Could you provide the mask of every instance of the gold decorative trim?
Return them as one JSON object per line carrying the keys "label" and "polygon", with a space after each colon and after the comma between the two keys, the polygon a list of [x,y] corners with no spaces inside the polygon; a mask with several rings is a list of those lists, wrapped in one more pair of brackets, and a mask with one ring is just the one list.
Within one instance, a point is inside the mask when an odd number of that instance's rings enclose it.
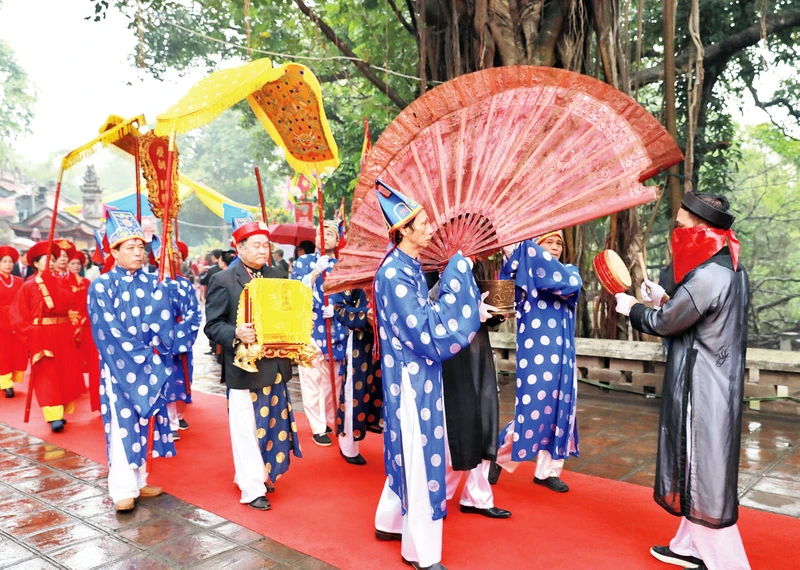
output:
{"label": "gold decorative trim", "polygon": [[36,274],[35,280],[38,285],[44,301],[47,308],[52,310],[54,307],[54,302],[53,302],[48,289],[41,275],[42,274]]}
{"label": "gold decorative trim", "polygon": [[34,318],[33,325],[38,326],[48,325],[65,324],[72,324],[71,318],[67,317],[47,317],[45,318]]}
{"label": "gold decorative trim", "polygon": [[54,356],[52,352],[48,350],[42,350],[31,357],[32,366],[40,360],[45,357],[53,358]]}

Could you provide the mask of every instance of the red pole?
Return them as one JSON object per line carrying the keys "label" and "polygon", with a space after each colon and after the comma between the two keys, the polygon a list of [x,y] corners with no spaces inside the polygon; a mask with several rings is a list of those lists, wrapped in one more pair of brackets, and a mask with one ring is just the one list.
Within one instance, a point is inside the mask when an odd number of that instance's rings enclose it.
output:
{"label": "red pole", "polygon": [[[333,405],[334,417],[336,416],[338,407],[338,396],[336,389],[332,341],[331,326],[330,319],[325,319],[327,348],[329,363],[329,378],[331,386],[331,397]],[[320,235],[320,255],[326,255],[324,224],[324,213],[322,183],[318,164],[315,163],[316,175],[318,189],[317,194],[318,203]],[[323,306],[327,306],[328,302],[328,296],[323,290]],[[327,268],[323,268],[320,272],[322,276],[324,288],[325,277],[327,272]]]}
{"label": "red pole", "polygon": [[142,217],[141,208],[141,204],[140,165],[140,154],[139,141],[137,136],[136,140],[134,156],[135,170],[136,205],[137,209],[136,214],[140,226]]}
{"label": "red pole", "polygon": [[[175,156],[174,150],[176,133],[173,131],[170,135],[167,156],[167,164],[166,195],[162,219],[162,244],[161,257],[159,265],[159,269],[158,282],[163,281],[167,259],[168,250],[171,249],[170,212],[172,204],[172,173],[174,168]],[[146,459],[146,471],[151,473],[155,419],[155,415],[150,417],[148,428],[148,435]],[[168,262],[172,265],[171,257]]]}
{"label": "red pole", "polygon": [[[48,236],[48,242],[53,242],[55,229],[58,210],[58,206],[61,189],[64,170],[63,159],[60,167],[56,187],[52,218]],[[45,271],[49,270],[49,266],[52,252],[52,248],[48,246],[47,260],[46,258]]]}
{"label": "red pole", "polygon": [[[260,173],[258,166],[254,167],[261,208],[262,214],[262,220],[268,227],[268,217],[266,211],[265,201]],[[268,265],[272,266],[271,244],[268,241]]]}

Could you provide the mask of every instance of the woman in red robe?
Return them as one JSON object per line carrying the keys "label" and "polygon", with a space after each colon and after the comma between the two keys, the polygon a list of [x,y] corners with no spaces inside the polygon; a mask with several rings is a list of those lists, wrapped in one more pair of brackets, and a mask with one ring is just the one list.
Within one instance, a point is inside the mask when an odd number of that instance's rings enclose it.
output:
{"label": "woman in red robe", "polygon": [[13,383],[21,383],[27,366],[27,352],[19,336],[14,329],[9,326],[9,308],[23,284],[22,279],[11,274],[14,266],[19,259],[19,253],[15,248],[8,246],[0,246],[0,326],[0,346],[3,350],[0,354],[0,390],[5,391],[6,398],[11,398],[15,395]]}
{"label": "woman in red robe", "polygon": [[52,255],[56,257],[62,252],[57,245],[47,242],[38,242],[27,253],[28,263],[36,268],[37,274],[23,284],[11,307],[9,316],[12,327],[19,332],[25,343],[31,359],[30,381],[46,420],[50,423],[52,431],[58,432],[64,429],[64,414],[74,411],[74,402],[85,390],[75,343],[75,329],[79,316],[75,308],[75,297],[67,279],[58,279],[46,266],[48,249],[52,248]]}
{"label": "woman in red robe", "polygon": [[100,372],[99,355],[92,336],[91,325],[88,313],[88,289],[91,282],[87,278],[80,276],[79,272],[86,263],[86,256],[74,247],[69,253],[69,259],[68,268],[70,273],[69,278],[70,285],[75,296],[76,309],[80,315],[80,321],[77,326],[76,335],[77,349],[82,373],[89,373],[89,387],[90,405],[92,411],[100,411]]}

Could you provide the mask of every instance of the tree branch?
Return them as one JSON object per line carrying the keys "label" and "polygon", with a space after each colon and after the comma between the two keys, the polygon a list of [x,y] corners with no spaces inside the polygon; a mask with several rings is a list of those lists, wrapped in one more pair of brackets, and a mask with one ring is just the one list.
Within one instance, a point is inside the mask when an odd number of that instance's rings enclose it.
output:
{"label": "tree branch", "polygon": [[769,111],[769,107],[779,106],[783,106],[791,116],[800,121],[800,110],[795,109],[792,104],[788,99],[782,97],[778,97],[770,101],[761,101],[758,96],[757,91],[752,84],[752,80],[747,79],[746,84],[754,100],[756,106],[762,109],[767,115],[773,125],[781,131],[784,136],[796,141],[800,141],[799,139],[789,134],[784,127],[772,115]]}
{"label": "tree branch", "polygon": [[408,105],[399,94],[391,88],[374,73],[369,65],[358,57],[349,46],[340,39],[332,28],[327,23],[322,20],[301,0],[293,0],[299,9],[320,29],[324,36],[332,42],[343,54],[352,59],[350,61],[361,73],[383,93],[396,105],[402,110]]}
{"label": "tree branch", "polygon": [[415,31],[411,24],[405,18],[400,11],[394,0],[387,0],[389,4],[393,10],[396,16],[399,21],[403,26],[412,36],[416,37]]}
{"label": "tree branch", "polygon": [[800,297],[800,294],[791,294],[793,295],[788,295],[774,301],[769,302],[759,306],[755,308],[755,313],[757,314],[764,310],[772,308],[782,304],[795,298]]}
{"label": "tree branch", "polygon": [[[726,61],[736,53],[746,48],[757,44],[761,39],[761,23],[759,22],[714,44],[709,45],[704,50],[703,66],[709,67],[715,64]],[[776,15],[767,20],[766,33],[770,35],[792,28],[800,26],[800,12],[785,12]],[[640,86],[663,80],[664,74],[663,63],[640,71]],[[684,50],[675,59],[677,73],[686,73],[689,69],[690,54],[688,50]]]}

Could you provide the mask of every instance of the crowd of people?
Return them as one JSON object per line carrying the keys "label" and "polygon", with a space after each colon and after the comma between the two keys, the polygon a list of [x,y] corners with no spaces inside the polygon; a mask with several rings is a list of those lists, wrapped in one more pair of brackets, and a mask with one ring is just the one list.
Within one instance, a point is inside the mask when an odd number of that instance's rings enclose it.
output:
{"label": "crowd of people", "polygon": [[[492,489],[503,470],[511,472],[524,462],[536,461],[533,482],[559,494],[570,490],[561,473],[566,460],[579,454],[575,314],[583,282],[577,267],[563,262],[564,235],[558,230],[506,248],[500,278],[515,282],[517,331],[515,416],[501,431],[495,366],[487,332],[506,318],[478,289],[484,266],[457,252],[439,273],[425,274],[419,259],[436,227],[416,201],[383,184],[377,192],[387,227],[387,249],[370,290],[354,289],[330,295],[323,290],[324,276],[334,269],[345,236],[340,223],[324,223],[315,242],[302,242],[289,262],[270,242],[266,224],[251,220],[234,219],[231,251],[215,250],[189,263],[186,244],[148,242],[133,213],[109,211],[103,244],[104,272],[95,276],[85,254],[64,240],[38,243],[25,253],[29,273],[12,247],[0,247],[0,319],[9,325],[1,329],[0,386],[9,398],[30,365],[30,385],[53,432],[62,431],[77,399],[89,388],[92,409],[102,413],[110,468],[109,493],[118,511],[134,509],[136,498],[155,496],[162,490],[146,484],[149,457],[173,457],[180,431],[189,427],[183,414],[191,399],[192,348],[205,311],[204,331],[220,361],[227,391],[234,470],[241,503],[257,510],[270,510],[269,494],[289,468],[291,455],[303,457],[288,386],[294,370],[289,358],[260,357],[253,372],[236,365],[237,346],[257,343],[255,326],[239,316],[239,298],[251,279],[295,279],[312,290],[312,343],[318,350],[310,366],[298,366],[302,401],[313,444],[328,448],[336,438],[341,459],[356,468],[367,464],[358,447],[368,433],[382,434],[386,479],[375,513],[375,539],[400,542],[402,559],[415,568],[441,568],[443,520],[459,482],[466,478],[458,504],[462,513],[507,520],[512,512],[495,506]],[[749,568],[737,527],[737,481],[748,293],[747,274],[738,263],[738,251],[727,201],[717,196],[686,194],[673,239],[674,271],[658,285],[646,280],[641,295],[651,308],[626,293],[617,296],[617,309],[638,330],[668,339],[668,356],[659,440],[655,501],[681,519],[679,531],[668,546],[652,547],[656,559],[687,568]]]}

